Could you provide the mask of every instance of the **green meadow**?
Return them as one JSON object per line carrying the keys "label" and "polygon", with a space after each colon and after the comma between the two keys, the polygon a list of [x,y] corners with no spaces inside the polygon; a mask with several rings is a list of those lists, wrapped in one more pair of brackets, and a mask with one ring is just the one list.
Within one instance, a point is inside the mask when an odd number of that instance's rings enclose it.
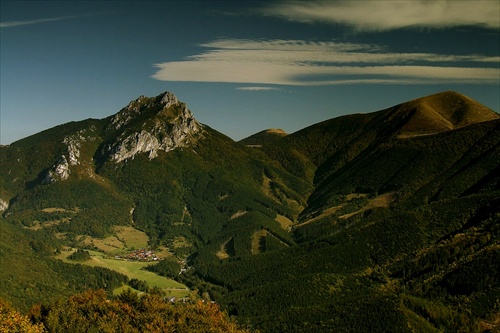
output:
{"label": "green meadow", "polygon": [[[158,275],[143,269],[144,267],[155,264],[146,262],[128,261],[124,260],[112,259],[101,252],[93,251],[88,251],[92,257],[91,259],[80,263],[89,266],[98,266],[110,269],[123,274],[129,277],[129,279],[136,279],[144,281],[148,284],[149,287],[156,287],[165,290],[170,295],[178,297],[183,297],[188,296],[189,292],[186,286],[178,282]],[[67,251],[58,256],[59,259],[69,263],[76,263],[66,258],[74,251]]]}

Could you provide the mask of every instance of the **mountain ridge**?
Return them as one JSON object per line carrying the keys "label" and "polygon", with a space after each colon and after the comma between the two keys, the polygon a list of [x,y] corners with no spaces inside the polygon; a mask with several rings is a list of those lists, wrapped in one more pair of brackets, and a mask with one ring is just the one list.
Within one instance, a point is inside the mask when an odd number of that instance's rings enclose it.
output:
{"label": "mountain ridge", "polygon": [[[456,92],[436,93],[375,112],[336,117],[289,134],[276,130],[265,130],[238,142],[204,124],[198,123],[186,105],[169,92],[153,97],[138,97],[112,116],[99,120],[91,119],[61,125],[0,148],[0,203],[4,211],[0,222],[13,238],[22,239],[23,252],[32,253],[48,269],[37,265],[40,279],[54,269],[54,294],[67,294],[69,289],[63,285],[64,263],[54,263],[53,253],[67,247],[96,249],[82,240],[92,238],[96,244],[113,235],[115,225],[136,228],[147,234],[150,248],[169,248],[172,258],[149,268],[209,295],[229,313],[253,324],[264,332],[342,331],[410,331],[410,326],[419,331],[453,331],[495,319],[500,314],[493,305],[500,300],[500,272],[492,264],[499,253],[500,121],[498,114]],[[47,280],[39,283],[26,276],[16,282],[6,274],[0,296],[26,307],[23,290],[47,298]],[[0,238],[0,261],[21,271],[23,256],[6,256],[16,243]],[[185,263],[186,271],[179,275],[177,261]],[[481,273],[481,278],[473,278],[472,271]]]}
{"label": "mountain ridge", "polygon": [[415,135],[427,135],[443,131],[457,129],[472,124],[496,119],[500,118],[498,114],[480,104],[466,96],[453,91],[449,91],[431,95],[417,99],[395,106],[396,109],[412,114],[399,133],[399,137],[407,137]]}
{"label": "mountain ridge", "polygon": [[267,142],[272,141],[289,134],[281,129],[271,128],[269,129],[263,130],[239,141],[237,141],[248,146],[260,146],[267,143]]}

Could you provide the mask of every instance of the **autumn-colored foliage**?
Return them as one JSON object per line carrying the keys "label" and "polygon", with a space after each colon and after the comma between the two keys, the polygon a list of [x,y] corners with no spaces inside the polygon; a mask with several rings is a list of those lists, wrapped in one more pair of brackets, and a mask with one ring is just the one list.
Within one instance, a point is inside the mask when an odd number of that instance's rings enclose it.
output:
{"label": "autumn-colored foliage", "polygon": [[0,333],[9,333],[13,332],[28,333],[41,333],[46,332],[42,324],[32,324],[28,317],[20,313],[12,308],[4,301],[0,299]]}
{"label": "autumn-colored foliage", "polygon": [[240,328],[226,314],[222,312],[216,304],[199,301],[193,304],[174,304],[167,302],[159,295],[138,295],[131,291],[126,291],[118,299],[109,299],[105,291],[89,290],[83,293],[72,296],[49,305],[32,310],[32,319],[43,324],[48,332],[71,332],[75,333],[102,332],[121,332],[125,333],[146,332],[205,332],[209,333],[228,332],[249,332]]}

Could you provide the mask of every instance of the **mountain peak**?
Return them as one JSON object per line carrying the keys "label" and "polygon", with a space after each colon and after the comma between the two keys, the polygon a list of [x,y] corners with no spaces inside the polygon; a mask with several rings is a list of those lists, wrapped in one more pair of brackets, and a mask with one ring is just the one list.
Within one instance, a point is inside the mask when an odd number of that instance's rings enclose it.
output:
{"label": "mountain peak", "polygon": [[113,128],[117,130],[133,121],[137,117],[151,111],[160,111],[171,107],[180,104],[178,99],[172,92],[165,92],[155,97],[147,97],[143,95],[132,101],[125,107],[112,117],[109,127]]}
{"label": "mountain peak", "polygon": [[166,106],[164,107],[168,107],[171,105],[179,103],[178,99],[177,98],[173,93],[169,92],[165,92],[162,94],[158,96],[161,97],[161,103],[162,103]]}
{"label": "mountain peak", "polygon": [[269,143],[275,140],[287,135],[287,133],[281,129],[272,128],[265,130],[261,131],[239,141],[248,146],[261,146],[267,143]]}
{"label": "mountain peak", "polygon": [[426,135],[460,128],[472,124],[492,120],[500,118],[498,114],[488,108],[466,96],[453,91],[446,91],[406,102],[398,105],[390,109],[404,118],[404,123],[399,132],[399,137],[409,137],[421,135]]}
{"label": "mountain peak", "polygon": [[142,96],[132,101],[124,108],[112,117],[106,129],[115,133],[113,140],[104,146],[103,153],[117,163],[129,158],[133,158],[138,153],[148,153],[150,158],[155,158],[159,150],[168,151],[188,145],[195,140],[196,134],[202,132],[202,126],[196,120],[185,104],[179,101],[175,95],[169,92],[165,92],[155,97],[148,97]]}
{"label": "mountain peak", "polygon": [[265,130],[266,133],[280,136],[284,136],[288,134],[284,131],[284,130],[276,128],[272,128]]}

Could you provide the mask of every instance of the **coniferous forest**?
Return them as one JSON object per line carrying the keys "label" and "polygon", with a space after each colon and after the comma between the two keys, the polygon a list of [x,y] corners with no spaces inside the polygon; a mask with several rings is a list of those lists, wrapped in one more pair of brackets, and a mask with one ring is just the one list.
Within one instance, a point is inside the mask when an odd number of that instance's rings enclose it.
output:
{"label": "coniferous forest", "polygon": [[[0,262],[0,331],[53,332],[394,332],[494,332],[500,328],[500,117],[497,113],[458,93],[446,92],[403,103],[381,111],[329,119],[291,134],[270,130],[237,142],[186,115],[184,103],[164,104],[164,95],[134,100],[117,114],[101,120],[92,119],[61,125],[0,148],[0,198],[6,205],[1,217]],[[141,144],[144,137],[158,145]]]}

